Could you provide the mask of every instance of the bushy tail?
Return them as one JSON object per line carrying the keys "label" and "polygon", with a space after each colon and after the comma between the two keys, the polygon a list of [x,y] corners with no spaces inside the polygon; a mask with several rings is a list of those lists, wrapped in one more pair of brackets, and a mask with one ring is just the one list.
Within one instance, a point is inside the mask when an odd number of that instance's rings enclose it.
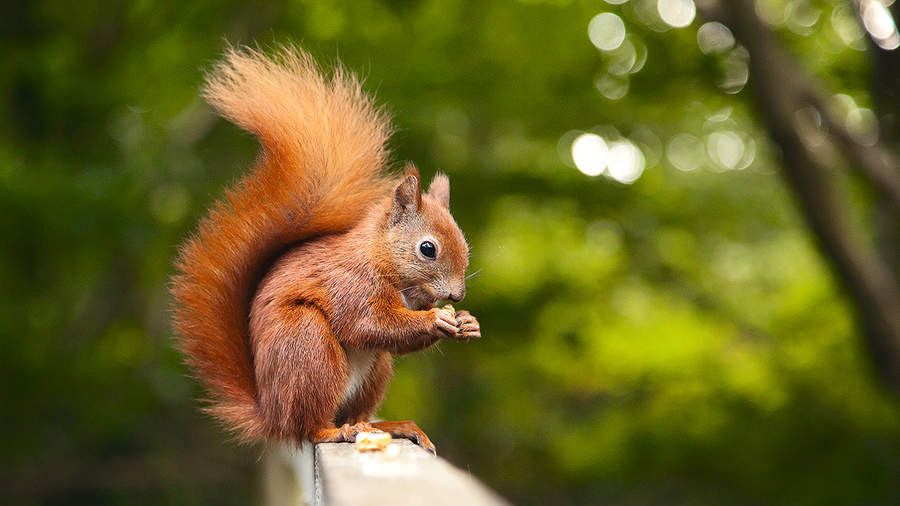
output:
{"label": "bushy tail", "polygon": [[226,191],[199,225],[198,229],[183,245],[176,263],[178,272],[172,280],[172,293],[175,300],[174,325],[187,361],[210,393],[210,411],[245,441],[265,436],[257,410],[254,374],[249,344],[248,316],[253,290],[268,263],[284,248],[312,236],[343,231],[357,223],[368,206],[388,193],[389,183],[382,171],[388,158],[384,145],[389,134],[388,118],[364,95],[356,78],[339,68],[329,77],[323,76],[308,53],[286,46],[270,58],[253,49],[231,49],[208,76],[202,96],[226,118],[258,137],[262,151],[255,168]]}

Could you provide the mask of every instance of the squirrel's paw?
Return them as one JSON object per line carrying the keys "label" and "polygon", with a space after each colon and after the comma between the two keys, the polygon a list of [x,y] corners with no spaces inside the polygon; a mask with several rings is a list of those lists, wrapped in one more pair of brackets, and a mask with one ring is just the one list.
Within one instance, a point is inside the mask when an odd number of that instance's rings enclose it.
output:
{"label": "squirrel's paw", "polygon": [[440,337],[447,337],[454,336],[458,331],[456,319],[451,311],[441,308],[434,308],[429,311],[433,317],[430,330],[430,334]]}
{"label": "squirrel's paw", "polygon": [[402,421],[387,421],[375,422],[372,424],[375,428],[380,429],[398,438],[402,438],[410,440],[431,454],[436,456],[436,450],[434,445],[428,437],[415,422],[408,420]]}
{"label": "squirrel's paw", "polygon": [[362,432],[381,432],[380,429],[367,422],[358,422],[351,424],[344,424],[340,427],[333,427],[323,428],[315,432],[309,439],[312,443],[330,443],[347,442],[351,443],[355,442],[356,436]]}
{"label": "squirrel's paw", "polygon": [[352,424],[343,424],[339,429],[340,441],[347,442],[355,442],[356,437],[359,433],[366,432],[383,432],[379,429],[374,427],[370,424],[366,422],[359,422]]}
{"label": "squirrel's paw", "polygon": [[467,311],[464,310],[455,312],[457,329],[454,337],[458,339],[467,341],[471,339],[476,339],[481,338],[480,325],[476,318]]}

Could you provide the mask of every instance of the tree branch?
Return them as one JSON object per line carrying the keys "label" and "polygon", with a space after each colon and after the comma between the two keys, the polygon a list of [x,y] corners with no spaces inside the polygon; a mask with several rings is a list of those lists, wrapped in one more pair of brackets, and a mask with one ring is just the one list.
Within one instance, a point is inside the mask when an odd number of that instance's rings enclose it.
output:
{"label": "tree branch", "polygon": [[[821,90],[826,88],[811,75],[803,72],[800,64],[782,48],[776,44],[772,44],[770,50],[765,52],[766,62],[776,67],[773,71],[781,73],[781,91],[799,105],[803,103],[813,107],[819,114],[827,130],[838,144],[845,157],[890,204],[895,210],[900,208],[900,163],[883,141],[879,140],[871,146],[860,145],[824,98],[825,94]],[[719,21],[734,28],[738,21],[745,25],[744,20],[734,19],[735,10],[742,7],[712,0],[698,1],[697,7],[706,19]],[[750,13],[762,31],[761,35],[774,41],[775,35],[763,24],[754,11],[750,9]]]}
{"label": "tree branch", "polygon": [[[868,353],[879,377],[894,393],[900,395],[900,295],[892,271],[851,221],[848,200],[836,183],[829,168],[804,141],[799,127],[796,112],[809,104],[812,80],[778,43],[776,35],[759,19],[750,0],[729,0],[718,4],[701,3],[701,12],[718,19],[730,26],[736,37],[747,49],[750,55],[751,86],[761,118],[774,142],[782,149],[784,178],[791,188],[824,255],[849,296],[854,307]],[[846,156],[858,162],[871,163],[870,156],[855,149]],[[884,194],[894,191],[872,180]],[[883,167],[874,171],[880,179]],[[866,165],[866,176],[874,166]],[[819,100],[817,109],[825,105]],[[821,111],[826,118],[827,107]]]}
{"label": "tree branch", "polygon": [[833,110],[824,100],[816,85],[810,80],[801,80],[801,96],[806,102],[817,110],[829,132],[839,144],[844,154],[853,166],[855,166],[895,209],[900,209],[900,176],[897,171],[898,163],[889,150],[884,148],[879,142],[871,146],[865,146],[856,141],[843,122],[838,119]]}
{"label": "tree branch", "polygon": [[[872,61],[872,75],[871,84],[874,109],[879,121],[879,140],[896,154],[900,154],[900,51],[883,49],[870,35],[867,39],[868,51]],[[883,197],[876,204],[874,212],[876,235],[875,239],[882,257],[891,268],[896,280],[900,281],[900,218],[900,209]],[[862,17],[862,0],[854,0],[860,30],[866,30]],[[900,2],[895,2],[888,8],[895,21],[900,19]]]}

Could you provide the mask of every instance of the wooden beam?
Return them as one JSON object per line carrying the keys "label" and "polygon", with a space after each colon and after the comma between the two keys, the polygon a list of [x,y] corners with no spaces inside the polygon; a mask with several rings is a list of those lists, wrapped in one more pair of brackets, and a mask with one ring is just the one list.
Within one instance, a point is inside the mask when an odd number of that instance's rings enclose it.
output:
{"label": "wooden beam", "polygon": [[[378,452],[358,452],[354,444],[342,443],[305,444],[302,450],[294,450],[284,447],[268,452],[264,466],[264,503],[270,506],[292,505],[321,506],[411,505],[446,506],[454,505],[493,506],[507,505],[506,501],[477,480],[474,476],[427,452],[407,440],[394,439],[386,450]],[[274,471],[276,476],[265,476]]]}

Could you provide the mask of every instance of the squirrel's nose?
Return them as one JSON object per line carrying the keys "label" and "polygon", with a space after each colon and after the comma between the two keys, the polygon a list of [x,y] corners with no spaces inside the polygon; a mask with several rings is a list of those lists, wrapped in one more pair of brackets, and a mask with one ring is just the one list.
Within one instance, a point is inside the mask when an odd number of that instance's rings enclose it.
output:
{"label": "squirrel's nose", "polygon": [[459,302],[465,297],[465,289],[463,288],[458,292],[449,294],[448,298],[454,303]]}

